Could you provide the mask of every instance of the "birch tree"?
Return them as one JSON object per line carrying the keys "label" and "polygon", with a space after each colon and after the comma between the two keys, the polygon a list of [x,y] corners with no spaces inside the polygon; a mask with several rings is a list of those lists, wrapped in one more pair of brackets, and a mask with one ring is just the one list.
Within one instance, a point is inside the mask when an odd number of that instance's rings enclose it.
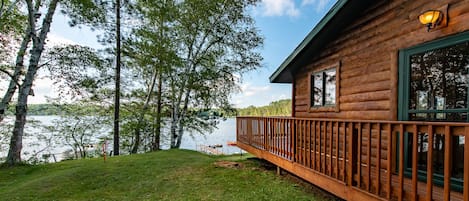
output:
{"label": "birch tree", "polygon": [[[177,5],[174,0],[159,0],[155,1],[137,1],[137,8],[141,21],[139,27],[135,27],[132,32],[132,36],[126,46],[129,60],[129,66],[135,71],[135,75],[141,75],[145,83],[142,85],[146,86],[145,99],[141,109],[136,111],[139,111],[137,122],[134,128],[134,135],[135,139],[133,144],[132,153],[137,153],[141,139],[141,131],[147,126],[153,126],[143,121],[145,115],[150,113],[150,104],[153,99],[156,104],[154,114],[155,118],[154,122],[155,126],[152,142],[151,150],[158,150],[162,124],[163,98],[164,79],[170,66],[178,64],[178,58],[175,49],[176,42],[171,40],[175,38],[175,33],[172,28],[175,19],[178,14]],[[142,72],[143,74],[137,73]]]}
{"label": "birch tree", "polygon": [[[28,28],[25,34],[25,39],[31,40],[32,44],[30,51],[30,56],[27,69],[23,69],[27,73],[22,77],[22,81],[18,85],[18,99],[15,112],[15,122],[12,135],[10,141],[10,146],[6,162],[7,165],[15,165],[21,162],[21,158],[22,142],[26,120],[28,96],[33,94],[32,87],[38,71],[40,67],[39,63],[44,50],[47,34],[49,33],[53,17],[60,3],[63,13],[71,17],[70,25],[75,25],[83,23],[88,24],[97,23],[104,20],[104,16],[102,10],[99,6],[101,5],[102,1],[84,0],[70,0],[66,1],[56,0],[52,0],[43,2],[40,0],[25,0],[27,11],[27,16]],[[44,9],[45,13],[43,17],[39,16],[39,11],[43,11]],[[40,26],[38,22],[42,17],[42,23]],[[13,78],[10,83],[15,81]],[[23,40],[24,43],[30,43]]]}
{"label": "birch tree", "polygon": [[258,51],[263,41],[254,25],[254,21],[246,10],[256,4],[256,0],[211,1],[197,0],[184,0],[181,4],[179,17],[175,26],[178,37],[179,56],[182,58],[183,64],[170,72],[171,112],[171,123],[170,127],[171,143],[171,148],[179,148],[185,128],[191,128],[201,132],[205,129],[209,129],[215,125],[196,116],[197,112],[192,111],[199,109],[206,110],[212,108],[230,109],[229,95],[237,89],[235,74],[241,74],[246,71],[255,69],[261,66],[262,57]]}

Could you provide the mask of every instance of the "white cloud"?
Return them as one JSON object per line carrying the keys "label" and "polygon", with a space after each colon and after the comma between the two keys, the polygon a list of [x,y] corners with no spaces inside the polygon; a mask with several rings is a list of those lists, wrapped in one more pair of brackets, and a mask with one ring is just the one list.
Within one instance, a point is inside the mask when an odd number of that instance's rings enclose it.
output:
{"label": "white cloud", "polygon": [[302,6],[311,5],[315,6],[316,11],[321,12],[323,12],[326,6],[331,0],[303,0],[302,2]]}
{"label": "white cloud", "polygon": [[261,5],[262,15],[267,16],[282,16],[286,15],[294,17],[299,15],[300,13],[299,9],[295,7],[295,2],[292,0],[262,0]]}
{"label": "white cloud", "polygon": [[253,96],[253,95],[267,91],[268,91],[272,88],[269,85],[265,86],[253,86],[249,83],[241,85],[241,89],[242,93],[245,97]]}
{"label": "white cloud", "polygon": [[55,34],[51,33],[49,33],[47,37],[46,45],[50,47],[52,47],[58,45],[76,45],[77,43],[71,40]]}
{"label": "white cloud", "polygon": [[292,98],[287,94],[291,94],[291,86],[285,85],[270,84],[262,85],[256,85],[249,83],[245,83],[240,86],[241,90],[241,93],[235,94],[231,97],[231,102],[235,107],[240,108],[247,107],[251,105],[257,106],[261,106],[268,105],[270,102],[282,99]]}

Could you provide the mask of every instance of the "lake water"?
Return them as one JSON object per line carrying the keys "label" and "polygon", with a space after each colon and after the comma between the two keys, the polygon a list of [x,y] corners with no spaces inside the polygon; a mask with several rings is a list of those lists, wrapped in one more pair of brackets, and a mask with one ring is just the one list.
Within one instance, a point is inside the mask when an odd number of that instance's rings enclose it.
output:
{"label": "lake water", "polygon": [[[204,135],[193,133],[185,132],[181,144],[181,149],[187,149],[201,151],[208,151],[226,154],[232,154],[242,152],[239,148],[227,145],[227,142],[236,141],[236,122],[235,118],[231,118],[220,122],[212,133],[208,133]],[[48,146],[45,142],[44,137],[50,136],[40,126],[27,123],[25,130],[26,135],[23,139],[22,159],[25,160],[31,157],[41,150],[41,154],[37,154],[37,157],[41,158],[43,154],[54,156],[48,159],[49,162],[59,161],[64,158],[63,153],[71,148],[62,144],[53,143]],[[59,118],[58,116],[28,116],[28,120],[34,120],[44,125],[48,126],[52,125],[52,121]],[[0,158],[6,157],[8,150],[8,146],[9,140],[3,140],[0,144]],[[163,149],[167,149],[169,144],[168,137],[163,136],[161,140]],[[5,129],[8,122],[12,123],[12,116],[0,124],[0,129]],[[107,141],[108,153],[112,147],[112,139]],[[212,145],[222,145],[214,149],[207,148]],[[39,136],[43,136],[42,140]]]}

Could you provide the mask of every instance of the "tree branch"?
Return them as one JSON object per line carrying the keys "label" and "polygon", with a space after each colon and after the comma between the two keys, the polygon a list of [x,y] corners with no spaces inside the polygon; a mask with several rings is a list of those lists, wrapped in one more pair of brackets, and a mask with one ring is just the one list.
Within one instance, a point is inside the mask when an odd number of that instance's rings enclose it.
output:
{"label": "tree branch", "polygon": [[16,81],[14,76],[15,75],[13,75],[7,71],[3,69],[0,68],[0,72],[2,72],[9,76],[12,80],[17,86],[18,87],[20,87],[20,85],[17,81],[17,79]]}

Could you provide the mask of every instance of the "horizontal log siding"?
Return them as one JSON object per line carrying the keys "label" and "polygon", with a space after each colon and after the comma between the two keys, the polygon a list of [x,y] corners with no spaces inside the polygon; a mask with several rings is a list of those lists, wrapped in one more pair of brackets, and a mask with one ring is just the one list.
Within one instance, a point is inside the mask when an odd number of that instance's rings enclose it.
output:
{"label": "horizontal log siding", "polygon": [[[344,31],[337,38],[326,45],[318,55],[311,55],[310,65],[300,68],[294,75],[295,83],[294,92],[294,117],[317,118],[350,119],[387,120],[397,120],[396,109],[398,92],[396,88],[398,62],[397,58],[398,50],[414,46],[426,42],[465,31],[469,29],[469,4],[468,0],[417,1],[389,0],[378,3],[374,6],[363,11],[361,16],[346,27],[337,27]],[[308,80],[311,73],[331,66],[337,62],[341,62],[340,71],[340,87],[337,99],[340,103],[338,112],[333,110],[329,112],[309,110],[308,105],[310,98],[308,88]],[[437,9],[448,4],[448,25],[428,32],[424,26],[419,23],[417,16],[422,12],[429,9]]]}

